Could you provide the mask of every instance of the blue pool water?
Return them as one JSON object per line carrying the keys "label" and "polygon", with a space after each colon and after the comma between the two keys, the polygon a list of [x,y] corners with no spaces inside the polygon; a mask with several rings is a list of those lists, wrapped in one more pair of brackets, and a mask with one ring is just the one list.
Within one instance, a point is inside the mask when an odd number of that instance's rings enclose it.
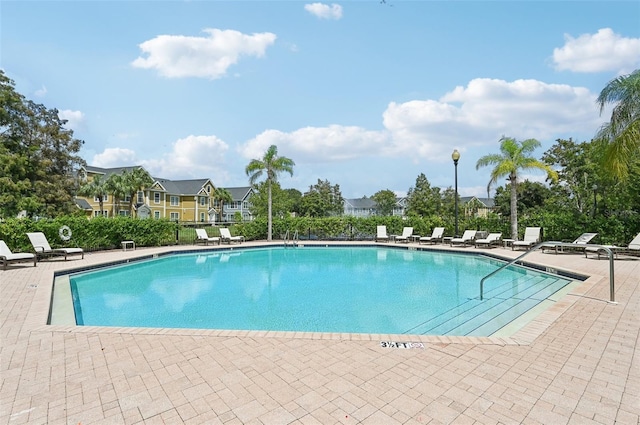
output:
{"label": "blue pool water", "polygon": [[246,249],[169,256],[70,276],[77,325],[105,326],[330,332],[362,333],[464,335],[489,335],[568,284],[569,280],[519,267],[510,267],[485,282],[485,300],[478,300],[480,279],[500,266],[501,262],[481,256],[377,247],[302,247]]}

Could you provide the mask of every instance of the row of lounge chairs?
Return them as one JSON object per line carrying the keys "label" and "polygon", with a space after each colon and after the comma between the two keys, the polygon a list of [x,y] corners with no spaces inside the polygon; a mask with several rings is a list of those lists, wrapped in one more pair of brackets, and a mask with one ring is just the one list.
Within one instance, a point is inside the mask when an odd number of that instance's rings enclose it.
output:
{"label": "row of lounge chairs", "polygon": [[[33,262],[34,268],[37,264],[38,259],[47,256],[63,256],[65,261],[72,255],[79,255],[84,259],[84,249],[77,247],[52,248],[43,232],[29,232],[27,235],[33,248],[33,253],[22,252],[14,254],[3,240],[0,240],[0,264],[4,270],[12,263]],[[241,243],[245,241],[244,236],[232,236],[228,228],[220,228],[220,237],[209,237],[204,229],[196,229],[196,242],[203,241],[206,245],[210,242],[219,244],[224,243]]]}
{"label": "row of lounge chairs", "polygon": [[47,256],[64,256],[65,262],[70,255],[81,255],[81,258],[84,258],[84,249],[75,247],[52,248],[43,232],[29,232],[27,235],[32,245],[34,253],[13,253],[3,240],[0,240],[0,263],[5,270],[9,264],[23,262],[32,262],[35,268],[38,259]]}
{"label": "row of lounge chairs", "polygon": [[[443,243],[445,239],[444,236],[445,227],[435,227],[432,234],[428,236],[423,236],[413,235],[413,227],[404,227],[403,231],[401,235],[387,235],[386,225],[377,226],[377,233],[375,239],[376,242],[382,241],[387,242],[391,240],[398,242],[407,242],[412,239],[420,244],[424,243],[427,244]],[[502,242],[502,233],[491,233],[484,238],[476,239],[477,231],[473,230],[466,230],[461,237],[451,238],[449,242],[451,246],[457,245],[468,246],[474,246],[478,247],[482,246],[490,248],[494,246],[499,246]]]}
{"label": "row of lounge chairs", "polygon": [[200,242],[204,242],[206,246],[210,241],[214,244],[229,243],[227,244],[236,243],[241,243],[245,241],[245,237],[240,235],[236,236],[232,236],[228,228],[219,228],[220,235],[219,237],[215,236],[209,236],[204,228],[196,228],[196,243]]}
{"label": "row of lounge chairs", "polygon": [[[596,237],[597,233],[588,232],[582,234],[571,243],[575,246],[568,247],[573,251],[583,251],[587,257],[590,253],[598,256],[607,255],[605,248],[609,249],[614,255],[622,254],[629,255],[640,255],[640,233],[626,246],[606,245],[594,246],[589,243]],[[435,227],[431,235],[423,236],[413,235],[413,227],[404,227],[401,235],[391,236],[387,235],[386,226],[380,224],[377,228],[376,242],[383,241],[407,242],[413,240],[419,243],[432,244],[445,242],[444,227]],[[466,230],[461,237],[447,238],[450,246],[470,246],[491,248],[503,244],[502,233],[490,233],[484,238],[476,239],[477,231],[473,230]],[[522,248],[530,249],[541,241],[541,227],[527,227],[522,241],[507,239],[513,250]],[[563,250],[567,246],[553,240],[540,246],[542,252],[551,251],[557,253]]]}

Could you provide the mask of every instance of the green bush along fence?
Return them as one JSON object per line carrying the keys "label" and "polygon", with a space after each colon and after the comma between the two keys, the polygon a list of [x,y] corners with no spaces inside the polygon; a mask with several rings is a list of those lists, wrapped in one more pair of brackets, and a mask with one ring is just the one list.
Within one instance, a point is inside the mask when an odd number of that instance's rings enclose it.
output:
{"label": "green bush along fence", "polygon": [[[196,228],[205,228],[209,236],[219,236],[219,226],[228,227],[233,235],[242,235],[248,240],[265,240],[267,236],[267,220],[262,218],[249,222],[219,225],[204,223],[190,223],[165,220],[140,220],[128,217],[98,218],[88,219],[76,216],[65,216],[50,220],[8,219],[0,222],[0,237],[15,251],[32,251],[26,232],[43,231],[53,247],[68,246],[78,246],[88,251],[120,248],[123,240],[134,240],[137,246],[162,246],[180,244],[195,244]],[[381,216],[362,218],[342,216],[321,218],[299,217],[276,218],[273,222],[273,238],[280,241],[288,231],[290,237],[297,233],[299,240],[374,240],[377,225],[386,225],[388,234],[401,234],[404,227],[412,227],[415,235],[430,235],[434,227],[445,227],[445,236],[454,236],[454,218],[438,217],[385,217]],[[543,227],[543,240],[572,241],[584,232],[597,232],[599,236],[594,243],[627,244],[640,230],[640,214],[634,213],[604,217],[593,217],[582,214],[551,214],[544,211],[519,217],[519,234],[521,238],[527,226]],[[501,232],[505,238],[510,237],[510,223],[508,217],[490,215],[486,217],[459,217],[458,233],[471,229],[488,232]],[[65,224],[72,232],[71,240],[67,242],[60,240],[59,229]]]}

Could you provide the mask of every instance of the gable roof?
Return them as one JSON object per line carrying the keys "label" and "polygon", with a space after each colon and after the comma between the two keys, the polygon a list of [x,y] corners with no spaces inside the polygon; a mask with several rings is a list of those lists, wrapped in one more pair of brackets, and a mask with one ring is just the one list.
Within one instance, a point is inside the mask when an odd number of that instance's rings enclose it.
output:
{"label": "gable roof", "polygon": [[495,207],[495,202],[493,198],[482,198],[474,196],[467,196],[465,197],[460,197],[460,200],[463,205],[467,203],[472,201],[474,199],[478,201],[488,208],[492,208]]}
{"label": "gable roof", "polygon": [[113,174],[121,174],[126,171],[131,173],[135,169],[141,168],[144,169],[144,167],[139,165],[119,167],[105,168],[87,165],[83,169],[88,173],[105,175],[103,176],[107,177]]}
{"label": "gable roof", "polygon": [[252,186],[246,186],[244,187],[225,187],[224,189],[228,191],[234,201],[242,201],[246,199],[253,191]]}
{"label": "gable roof", "polygon": [[154,185],[159,184],[167,193],[177,195],[197,195],[202,193],[207,183],[214,184],[208,179],[175,180],[164,179],[164,178],[153,177],[155,181]]}
{"label": "gable roof", "polygon": [[369,198],[356,198],[354,199],[345,199],[345,206],[349,205],[350,206],[355,209],[372,209],[376,208],[377,204],[373,199]]}

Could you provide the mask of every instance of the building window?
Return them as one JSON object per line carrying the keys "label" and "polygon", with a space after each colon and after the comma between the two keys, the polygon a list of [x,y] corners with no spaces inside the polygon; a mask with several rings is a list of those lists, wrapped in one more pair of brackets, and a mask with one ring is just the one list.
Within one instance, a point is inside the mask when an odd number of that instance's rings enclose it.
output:
{"label": "building window", "polygon": [[160,202],[160,194],[159,192],[155,192],[154,195],[154,203],[159,204]]}
{"label": "building window", "polygon": [[154,218],[156,219],[160,219],[160,211],[154,211]]}
{"label": "building window", "polygon": [[170,205],[173,206],[179,206],[179,197],[177,196],[170,196]]}
{"label": "building window", "polygon": [[124,202],[125,202],[129,203],[131,199],[131,196],[129,195],[127,195],[122,198],[123,203]]}
{"label": "building window", "polygon": [[200,221],[203,222],[205,221],[205,214],[206,213],[202,212],[200,214]]}
{"label": "building window", "polygon": [[248,202],[246,201],[244,201],[242,205],[243,205],[243,209],[248,209]]}
{"label": "building window", "polygon": [[178,221],[179,219],[179,213],[175,212],[171,212],[170,215],[170,220],[174,221]]}
{"label": "building window", "polygon": [[[108,195],[104,195],[103,198],[103,202],[107,202],[108,200]],[[100,201],[98,197],[94,197],[94,202],[98,202],[99,203]]]}
{"label": "building window", "polygon": [[137,203],[139,204],[143,204],[144,202],[144,192],[142,191],[138,191],[137,194]]}
{"label": "building window", "polygon": [[217,197],[215,200],[214,198],[214,204],[213,202],[214,207],[219,208],[220,206],[220,201]]}
{"label": "building window", "polygon": [[207,198],[205,197],[200,197],[200,205],[202,206],[206,206],[207,204]]}
{"label": "building window", "polygon": [[122,216],[128,216],[130,215],[130,211],[128,210],[119,210],[119,215]]}

